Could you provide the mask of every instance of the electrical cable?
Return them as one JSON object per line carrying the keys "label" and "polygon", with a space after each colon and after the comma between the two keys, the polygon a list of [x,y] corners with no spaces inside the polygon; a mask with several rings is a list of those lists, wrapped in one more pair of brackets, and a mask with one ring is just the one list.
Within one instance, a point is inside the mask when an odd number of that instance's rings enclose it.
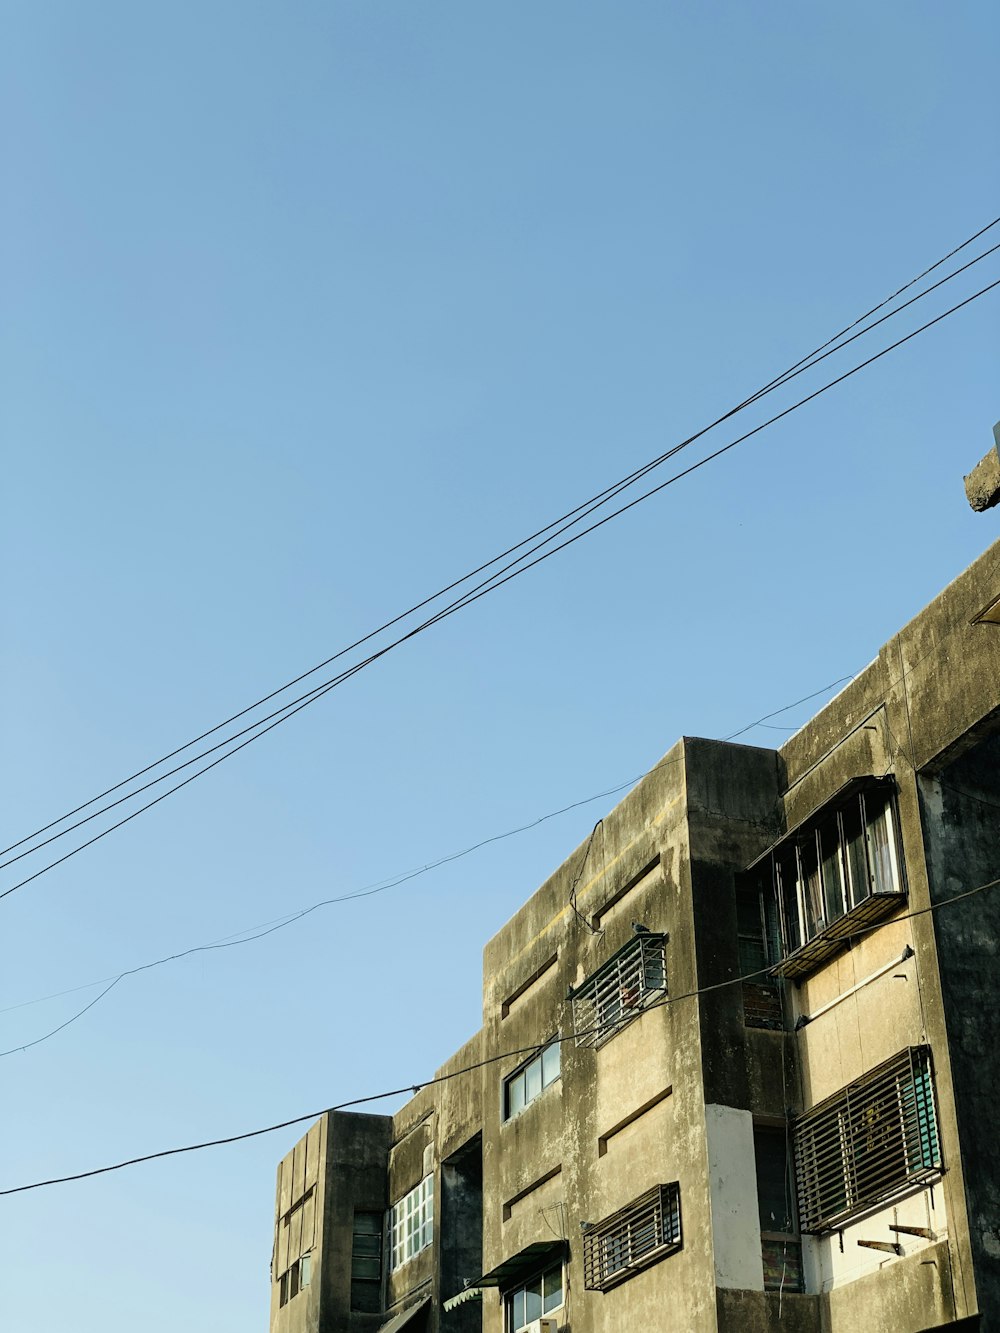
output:
{"label": "electrical cable", "polygon": [[[902,306],[886,315],[866,329],[854,334],[844,342],[835,347],[831,347],[831,344],[837,343],[839,339],[856,327],[908,289],[937,268],[1000,222],[1000,218],[996,218],[933,264],[926,269],[922,273],[900,288],[891,296],[881,302],[838,333],[829,339],[813,352],[802,358],[791,367],[748,398],[707,426],[657,458],[646,464],[618,482],[614,483],[596,496],[578,506],[560,518],[540,529],[514,546],[510,547],[504,552],[485,563],[426,598],[377,628],[347,647],[296,677],[282,686],[235,713],[222,722],[202,733],[190,741],[172,751],[105,790],[105,791],[92,798],[61,816],[22,838],[0,851],[0,855],[5,855],[38,837],[42,834],[71,818],[76,814],[81,812],[97,802],[131,784],[139,778],[161,766],[165,763],[222,729],[257,709],[265,703],[275,698],[306,678],[356,648],[369,641],[385,630],[395,625],[442,596],[460,586],[484,571],[548,532],[571,519],[570,527],[587,515],[581,511],[587,511],[589,507],[606,503],[622,490],[628,486],[633,484],[652,469],[658,466],[678,452],[689,445],[712,429],[748,406],[757,401],[767,393],[771,392],[776,388],[782,386],[795,376],[810,368],[829,355],[845,346],[856,338],[876,327],[887,319],[892,317],[911,304],[929,293],[980,261],[987,257],[1000,247],[995,246],[980,255],[954,272],[949,274],[931,287],[920,293]],[[147,784],[139,790],[121,798],[122,801],[132,799],[142,791],[155,784],[166,779],[172,774],[163,774],[153,782]],[[26,856],[46,845],[55,839],[48,839],[43,842],[21,854],[21,856]],[[188,764],[197,762],[205,754],[211,753],[220,746],[214,746],[208,751],[192,760],[187,761],[187,764],[179,767],[184,767]],[[94,818],[121,803],[121,801],[117,801],[88,818]],[[78,827],[87,820],[84,820],[55,836],[60,837]],[[316,687],[315,697],[320,697],[326,691],[324,686]],[[235,737],[231,737],[219,744],[224,746],[244,733],[239,732]],[[20,856],[0,865],[0,869],[22,858]],[[252,725],[256,726],[269,719],[261,719],[256,723]],[[292,704],[286,705],[289,709],[296,701],[292,701]],[[368,665],[373,658],[363,664]],[[175,768],[171,773],[179,771]],[[24,882],[16,887],[22,887]],[[276,715],[271,713],[270,718]],[[557,550],[564,548],[559,546]],[[436,623],[432,619],[431,623]],[[310,695],[314,694],[311,690]],[[587,530],[593,531],[593,528]]]}
{"label": "electrical cable", "polygon": [[[204,767],[88,840],[0,893],[1,900],[100,840],[217,766],[380,658],[419,634],[499,588],[734,448],[841,383],[999,286],[999,278],[762,423],[623,505],[525,564],[523,560],[540,549],[537,545],[423,622],[353,666],[280,709],[245,730],[255,732]],[[196,762],[235,739],[231,737],[179,766],[173,773]],[[81,824],[107,812],[110,806],[87,817]],[[155,785],[170,775],[164,775],[147,786]]]}
{"label": "electrical cable", "polygon": [[[195,954],[231,948],[254,942],[295,923],[311,913],[324,907],[376,895],[465,857],[484,847],[534,829],[545,822],[598,800],[613,796],[679,760],[663,760],[644,772],[614,786],[568,804],[509,830],[489,836],[464,848],[444,855],[421,866],[346,894],[322,900],[277,918],[245,928],[205,944],[190,947],[106,977],[61,991],[0,1008],[0,1015],[110,982],[108,988],[68,1020],[37,1039],[0,1052],[0,1058],[26,1050],[52,1037],[89,1010],[121,980]],[[854,677],[846,676],[765,716],[772,717],[817,697]],[[585,855],[573,892],[586,864]],[[587,852],[596,830],[596,824],[588,842]],[[733,735],[743,734],[748,727]]]}
{"label": "electrical cable", "polygon": [[[260,1128],[214,1139],[145,1154],[97,1168],[0,1190],[0,1197],[18,1194],[54,1185],[65,1184],[106,1174],[151,1161],[244,1141],[312,1120],[331,1113],[409,1093],[415,1093],[503,1061],[539,1051],[550,1039],[490,1056],[457,1069],[397,1088],[352,1099]],[[913,919],[966,900],[1000,884],[997,878],[935,903],[864,927],[844,938],[845,943],[906,920]],[[769,973],[771,969],[767,966],[759,969],[656,1001],[647,1006],[642,1013],[722,990]],[[607,1030],[606,1023],[560,1035],[551,1039],[563,1043]]]}

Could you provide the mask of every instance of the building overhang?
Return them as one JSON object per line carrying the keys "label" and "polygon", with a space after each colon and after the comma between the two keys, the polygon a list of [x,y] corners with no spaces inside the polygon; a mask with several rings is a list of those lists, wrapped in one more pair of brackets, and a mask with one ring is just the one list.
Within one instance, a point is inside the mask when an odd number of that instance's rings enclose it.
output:
{"label": "building overhang", "polygon": [[471,1284],[478,1288],[491,1287],[505,1288],[515,1284],[519,1279],[524,1278],[565,1256],[568,1248],[566,1240],[557,1240],[534,1242],[485,1273]]}
{"label": "building overhang", "polygon": [[443,1301],[442,1308],[446,1313],[466,1303],[476,1300],[481,1301],[483,1296],[483,1287],[470,1285],[459,1293]]}
{"label": "building overhang", "polygon": [[758,855],[746,868],[747,872],[755,870],[768,858],[791,842],[826,810],[835,807],[860,791],[881,789],[896,790],[895,780],[890,776],[861,775],[845,781],[832,795],[827,797],[794,826],[784,833],[763,852]]}
{"label": "building overhang", "polygon": [[419,1300],[395,1315],[379,1329],[379,1333],[398,1333],[409,1325],[413,1319],[429,1306],[431,1296],[425,1296]]}

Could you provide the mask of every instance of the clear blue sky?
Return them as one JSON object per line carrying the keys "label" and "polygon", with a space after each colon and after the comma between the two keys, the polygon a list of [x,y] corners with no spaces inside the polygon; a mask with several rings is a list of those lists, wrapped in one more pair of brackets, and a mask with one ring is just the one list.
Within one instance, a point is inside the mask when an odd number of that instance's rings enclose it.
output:
{"label": "clear blue sky", "polygon": [[[2,300],[4,843],[16,839],[328,654],[718,415],[1000,213],[996,145],[997,8],[989,3],[513,4],[339,2],[162,4],[7,0],[1,58],[4,183]],[[998,535],[998,518],[967,509],[961,478],[988,448],[999,411],[996,292],[749,443],[389,658],[232,761],[1,904],[0,1008],[49,995],[381,880],[642,773],[683,733],[718,736],[852,671]],[[587,806],[380,896],[330,909],[248,947],[197,956],[124,981],[81,1020],[37,1048],[2,1058],[2,1187],[253,1127],[427,1075],[479,1025],[481,944],[586,834],[608,801]],[[266,1327],[274,1168],[297,1131],[0,1201],[4,1333],[241,1333]],[[97,987],[0,1014],[2,1049],[38,1038],[99,993]],[[1000,275],[997,256],[916,309],[929,316]],[[746,739],[768,746],[788,733],[760,728]]]}

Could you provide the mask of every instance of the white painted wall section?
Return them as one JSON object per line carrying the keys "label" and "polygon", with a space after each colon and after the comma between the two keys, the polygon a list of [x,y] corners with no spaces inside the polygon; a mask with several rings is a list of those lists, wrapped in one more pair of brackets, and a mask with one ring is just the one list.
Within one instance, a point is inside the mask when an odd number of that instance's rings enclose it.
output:
{"label": "white painted wall section", "polygon": [[719,1105],[705,1105],[716,1287],[763,1291],[764,1287],[760,1239],[752,1116],[749,1112]]}

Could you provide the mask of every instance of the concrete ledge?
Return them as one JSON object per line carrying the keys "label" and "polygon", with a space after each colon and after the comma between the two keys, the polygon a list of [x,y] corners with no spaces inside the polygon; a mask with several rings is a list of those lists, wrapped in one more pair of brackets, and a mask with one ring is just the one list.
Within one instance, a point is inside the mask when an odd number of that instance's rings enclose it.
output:
{"label": "concrete ledge", "polygon": [[1000,445],[1000,422],[994,428],[994,434],[998,442],[964,479],[967,498],[973,510],[979,512],[985,511],[1000,502],[1000,454],[997,449]]}

